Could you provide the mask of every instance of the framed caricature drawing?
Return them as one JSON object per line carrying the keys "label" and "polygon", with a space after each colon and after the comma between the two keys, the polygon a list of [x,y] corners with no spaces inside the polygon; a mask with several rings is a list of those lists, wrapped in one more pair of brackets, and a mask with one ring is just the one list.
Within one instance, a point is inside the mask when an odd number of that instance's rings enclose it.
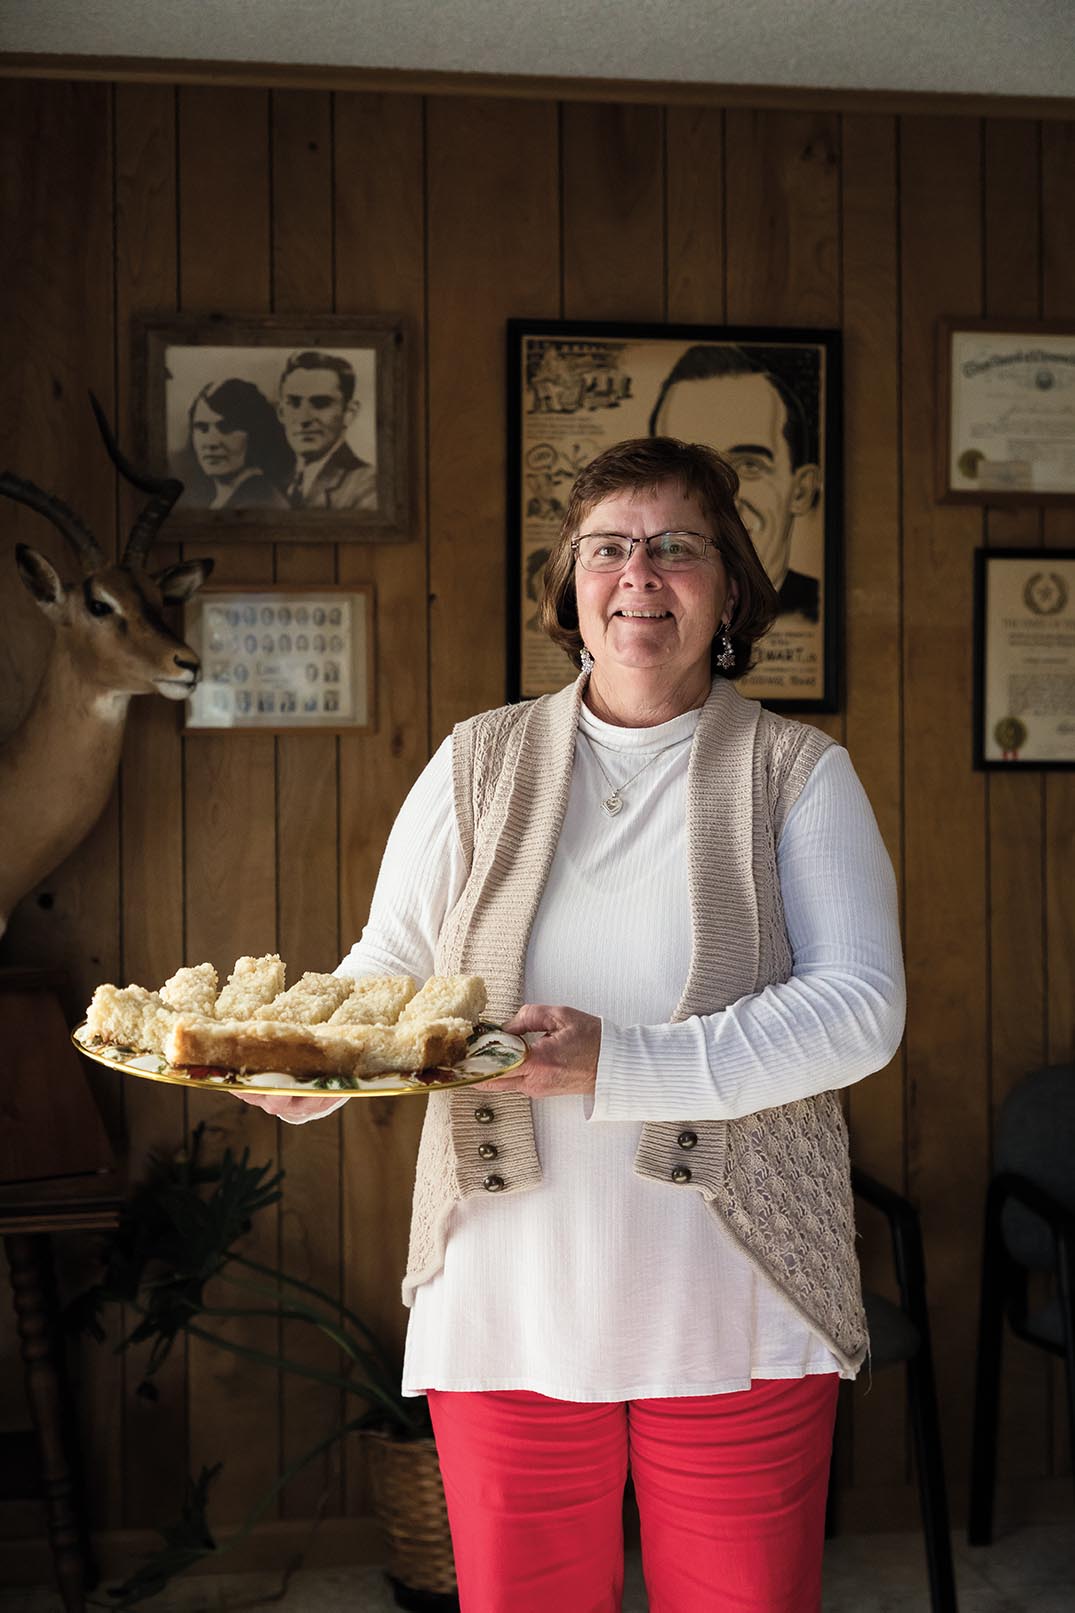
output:
{"label": "framed caricature drawing", "polygon": [[735,466],[741,483],[737,507],[779,597],[780,615],[757,647],[757,665],[738,685],[744,694],[789,711],[838,710],[841,597],[840,555],[842,512],[840,332],[830,330],[614,324],[512,320],[509,324],[509,698],[532,697],[560,687],[575,674],[565,653],[546,638],[537,621],[544,565],[559,534],[569,489],[579,470],[606,447],[628,438],[662,434],[715,447]]}

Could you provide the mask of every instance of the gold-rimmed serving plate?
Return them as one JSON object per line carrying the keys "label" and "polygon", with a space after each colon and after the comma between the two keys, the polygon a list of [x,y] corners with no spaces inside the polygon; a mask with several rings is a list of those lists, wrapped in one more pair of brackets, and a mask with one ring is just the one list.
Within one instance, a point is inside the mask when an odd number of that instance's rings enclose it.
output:
{"label": "gold-rimmed serving plate", "polygon": [[395,1072],[369,1077],[323,1076],[300,1077],[288,1072],[240,1072],[214,1067],[173,1068],[160,1056],[110,1044],[88,1045],[85,1020],[71,1034],[72,1042],[85,1056],[106,1067],[141,1078],[181,1086],[191,1090],[229,1091],[268,1096],[311,1096],[370,1097],[414,1095],[472,1085],[518,1068],[529,1054],[524,1039],[488,1024],[478,1025],[468,1044],[467,1054],[456,1064],[415,1073]]}

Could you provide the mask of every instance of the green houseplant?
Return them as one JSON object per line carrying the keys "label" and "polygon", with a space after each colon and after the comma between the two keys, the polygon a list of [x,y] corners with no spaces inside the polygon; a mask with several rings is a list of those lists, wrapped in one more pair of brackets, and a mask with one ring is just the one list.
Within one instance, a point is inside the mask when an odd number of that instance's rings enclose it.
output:
{"label": "green houseplant", "polygon": [[[313,1285],[250,1258],[238,1247],[256,1215],[282,1198],[284,1172],[250,1164],[248,1149],[237,1159],[230,1149],[217,1161],[204,1158],[204,1126],[195,1128],[188,1147],[171,1157],[153,1156],[147,1178],[132,1191],[117,1229],[105,1242],[100,1279],[68,1305],[65,1315],[68,1328],[104,1340],[103,1314],[108,1306],[123,1305],[137,1320],[116,1348],[149,1345],[147,1364],[138,1393],[155,1399],[154,1377],[181,1335],[198,1338],[248,1359],[342,1389],[356,1410],[281,1473],[251,1508],[237,1531],[221,1544],[214,1539],[208,1515],[209,1493],[221,1463],[189,1479],[181,1518],[161,1528],[162,1547],[111,1593],[116,1610],[135,1607],[194,1564],[221,1557],[247,1536],[296,1472],[346,1435],[358,1432],[370,1441],[375,1510],[386,1534],[388,1574],[400,1607],[428,1611],[458,1608],[444,1499],[425,1399],[406,1399],[400,1392],[398,1367],[363,1320]],[[237,1316],[271,1317],[316,1328],[337,1344],[343,1365],[338,1373],[236,1342],[219,1333],[217,1324]],[[205,1291],[211,1280],[235,1303],[208,1303]]]}

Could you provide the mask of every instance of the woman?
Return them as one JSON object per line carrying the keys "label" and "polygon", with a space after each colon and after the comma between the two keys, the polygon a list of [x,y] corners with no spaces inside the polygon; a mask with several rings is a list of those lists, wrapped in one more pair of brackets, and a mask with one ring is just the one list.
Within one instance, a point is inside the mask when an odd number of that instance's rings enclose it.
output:
{"label": "woman", "polygon": [[276,411],[254,383],[234,378],[204,386],[190,408],[188,455],[196,468],[186,476],[186,502],[211,509],[288,508],[284,490],[294,461]]}
{"label": "woman", "polygon": [[[391,833],[367,929],[340,972],[482,972],[493,1017],[536,1037],[524,1067],[472,1090],[431,1096],[421,1145],[405,1298],[412,1304],[403,1388],[428,1394],[447,1492],[464,1613],[616,1610],[622,1586],[621,1494],[629,1465],[641,1518],[644,1573],[654,1613],[811,1613],[819,1608],[824,1506],[838,1378],[854,1376],[866,1354],[842,1113],[835,1091],[886,1064],[900,1040],[904,1002],[892,868],[846,752],[816,730],[764,711],[733,688],[775,612],[775,596],[736,512],[736,473],[712,450],[660,437],[616,444],[580,473],[546,575],[543,623],[583,670],[561,693],[463,722],[418,780]],[[334,1106],[334,1099],[262,1099],[269,1111],[300,1121]]]}

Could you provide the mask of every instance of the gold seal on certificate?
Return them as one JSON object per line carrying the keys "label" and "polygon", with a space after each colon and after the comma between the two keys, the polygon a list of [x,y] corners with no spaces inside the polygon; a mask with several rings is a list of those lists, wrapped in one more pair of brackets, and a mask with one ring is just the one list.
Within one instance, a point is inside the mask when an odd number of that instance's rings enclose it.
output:
{"label": "gold seal on certificate", "polygon": [[975,766],[989,768],[1075,768],[1075,550],[980,550],[976,554],[976,659]]}
{"label": "gold seal on certificate", "polygon": [[1000,720],[994,728],[994,739],[1003,751],[1005,759],[1017,759],[1019,750],[1025,745],[1027,738],[1027,729],[1019,718],[1007,717]]}

